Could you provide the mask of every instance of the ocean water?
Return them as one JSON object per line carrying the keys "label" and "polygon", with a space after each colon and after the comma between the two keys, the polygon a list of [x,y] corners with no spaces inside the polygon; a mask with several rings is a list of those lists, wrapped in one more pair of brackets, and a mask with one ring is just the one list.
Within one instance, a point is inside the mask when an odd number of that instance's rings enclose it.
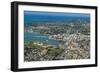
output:
{"label": "ocean water", "polygon": [[45,35],[35,32],[24,32],[24,41],[33,41],[46,42],[51,45],[53,45],[58,46],[60,42],[58,40],[54,39],[50,39],[49,36]]}
{"label": "ocean water", "polygon": [[25,25],[28,25],[26,24],[30,25],[28,23],[32,23],[41,22],[41,23],[48,22],[59,22],[57,23],[62,22],[67,22],[73,20],[71,21],[75,20],[73,21],[81,20],[82,24],[83,23],[85,22],[83,21],[90,22],[90,14],[86,13],[70,13],[56,12],[50,12],[36,11],[24,11],[24,23],[26,23]]}

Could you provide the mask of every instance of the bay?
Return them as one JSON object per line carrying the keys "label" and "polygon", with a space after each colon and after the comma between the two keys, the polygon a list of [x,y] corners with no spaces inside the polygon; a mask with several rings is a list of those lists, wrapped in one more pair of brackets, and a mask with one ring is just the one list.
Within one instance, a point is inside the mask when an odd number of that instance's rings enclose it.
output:
{"label": "bay", "polygon": [[49,45],[53,45],[58,46],[60,42],[58,40],[49,38],[49,36],[48,35],[44,35],[37,32],[24,32],[24,41],[35,41],[33,42],[37,41],[35,42],[41,42],[45,43],[45,42],[49,44]]}

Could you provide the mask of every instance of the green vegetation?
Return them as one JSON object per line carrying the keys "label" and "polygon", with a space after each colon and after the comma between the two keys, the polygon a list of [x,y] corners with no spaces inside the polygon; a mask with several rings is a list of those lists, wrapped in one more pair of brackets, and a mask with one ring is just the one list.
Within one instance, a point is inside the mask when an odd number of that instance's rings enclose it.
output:
{"label": "green vegetation", "polygon": [[[84,24],[80,23],[73,24],[71,23],[64,23],[66,24],[58,25],[52,25],[46,24],[48,25],[44,24],[45,25],[41,24],[43,25],[38,25],[32,24],[34,25],[30,27],[33,27],[29,29],[32,29],[32,31],[41,33],[42,34],[50,34],[48,35],[55,34],[61,34],[62,33],[73,34],[78,32],[86,35],[89,34],[90,30],[90,26],[89,23]],[[28,28],[28,27],[27,26],[27,28]],[[42,27],[42,28],[41,29],[41,27]]]}
{"label": "green vegetation", "polygon": [[55,56],[55,57],[59,55],[64,52],[64,49],[60,48],[53,48],[48,50],[48,55]]}

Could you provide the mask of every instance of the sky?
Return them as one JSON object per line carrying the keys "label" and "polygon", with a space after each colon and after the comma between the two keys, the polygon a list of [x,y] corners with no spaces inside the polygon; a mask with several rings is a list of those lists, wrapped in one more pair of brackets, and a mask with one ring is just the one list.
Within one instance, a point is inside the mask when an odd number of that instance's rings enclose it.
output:
{"label": "sky", "polygon": [[90,19],[90,14],[82,13],[71,13],[57,12],[51,12],[37,11],[24,11],[24,19],[25,23],[36,22],[58,22],[56,21],[61,22],[66,21],[70,19],[86,19],[84,20]]}

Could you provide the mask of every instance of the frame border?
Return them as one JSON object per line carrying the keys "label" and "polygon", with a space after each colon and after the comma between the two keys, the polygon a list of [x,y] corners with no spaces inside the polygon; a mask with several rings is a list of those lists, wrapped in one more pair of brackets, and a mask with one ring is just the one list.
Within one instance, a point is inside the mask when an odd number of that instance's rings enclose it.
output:
{"label": "frame border", "polygon": [[[96,67],[98,64],[98,60],[97,62],[98,58],[97,60],[98,56],[96,55],[98,55],[97,50],[98,47],[96,46],[98,46],[97,39],[98,41],[97,37],[98,39],[97,35],[98,37],[97,32],[98,34],[97,29],[98,31],[97,26],[98,28],[97,23],[97,14],[98,10],[97,6],[90,6],[76,5],[61,4],[44,3],[40,3],[32,2],[27,2],[13,1],[15,2],[11,2],[11,71],[17,72],[20,71],[30,71],[35,70],[33,71],[38,70],[44,70],[59,69],[71,68],[75,68],[90,67]],[[18,68],[18,5],[28,5],[43,6],[48,6],[52,7],[50,6],[55,7],[62,7],[77,8],[81,8],[90,9],[94,9],[95,11],[95,64],[91,64],[85,65],[86,64],[82,65],[78,65],[66,66],[60,66],[46,67],[32,68],[20,68],[22,69]]]}

